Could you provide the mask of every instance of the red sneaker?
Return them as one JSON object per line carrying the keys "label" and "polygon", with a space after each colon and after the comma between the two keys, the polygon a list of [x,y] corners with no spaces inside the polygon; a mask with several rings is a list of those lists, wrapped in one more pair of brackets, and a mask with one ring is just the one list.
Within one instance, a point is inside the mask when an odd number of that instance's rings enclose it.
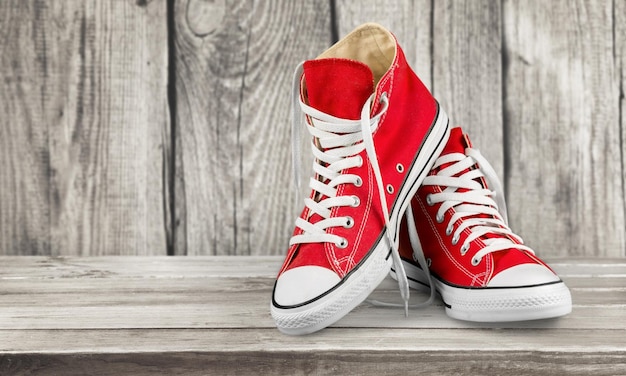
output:
{"label": "red sneaker", "polygon": [[[271,305],[271,313],[279,330],[288,334],[305,334],[319,330],[337,321],[365,299],[388,274],[393,259],[400,264],[397,246],[400,217],[445,144],[449,133],[447,117],[409,66],[394,36],[378,24],[365,24],[355,30],[317,58],[303,63],[303,73],[297,70],[295,87],[299,88],[295,100],[307,117],[307,128],[313,137],[311,149],[315,157],[314,174],[310,181],[312,191],[296,224],[285,261],[275,283]],[[299,142],[295,136],[294,149],[296,155]],[[408,283],[403,297],[408,300]]]}
{"label": "red sneaker", "polygon": [[[492,167],[471,144],[460,128],[453,128],[444,150],[412,201],[412,205],[418,238],[416,256],[422,251],[433,279],[434,288],[442,296],[448,316],[458,319],[482,322],[495,322],[540,319],[561,316],[571,312],[571,298],[569,290],[560,278],[523,243],[521,238],[507,227],[506,209],[500,183]],[[400,252],[411,287],[425,289],[430,285],[424,271],[415,260],[407,234],[407,227],[403,226],[400,244]]]}

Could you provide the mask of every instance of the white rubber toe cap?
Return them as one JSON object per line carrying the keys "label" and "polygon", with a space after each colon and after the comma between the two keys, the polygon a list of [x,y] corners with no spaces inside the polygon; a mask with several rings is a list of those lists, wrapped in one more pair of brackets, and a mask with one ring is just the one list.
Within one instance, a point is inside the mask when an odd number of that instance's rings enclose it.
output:
{"label": "white rubber toe cap", "polygon": [[550,270],[542,265],[536,264],[520,264],[507,269],[499,273],[491,279],[487,286],[490,287],[510,287],[529,286],[545,284],[560,281],[559,277]]}
{"label": "white rubber toe cap", "polygon": [[329,269],[317,266],[302,266],[287,271],[280,275],[277,281],[274,293],[274,301],[281,306],[292,306],[304,303],[321,295],[332,288],[339,283],[341,279],[336,273]]}

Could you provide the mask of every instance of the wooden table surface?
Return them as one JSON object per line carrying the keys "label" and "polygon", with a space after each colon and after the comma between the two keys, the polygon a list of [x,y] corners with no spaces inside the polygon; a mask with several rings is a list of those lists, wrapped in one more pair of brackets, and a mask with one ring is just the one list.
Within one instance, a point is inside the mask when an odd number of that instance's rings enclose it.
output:
{"label": "wooden table surface", "polygon": [[[0,375],[9,374],[182,374],[256,374],[404,374],[561,375],[626,375],[626,261],[622,259],[551,259],[550,263],[572,290],[574,305],[572,314],[561,319],[505,324],[473,324],[447,318],[440,299],[427,308],[412,310],[406,319],[401,309],[376,307],[365,302],[333,326],[309,336],[291,337],[278,333],[269,314],[269,302],[273,280],[282,260],[278,257],[111,257],[87,258],[0,257]],[[388,278],[372,295],[377,300],[400,301],[396,283]],[[418,303],[427,297],[415,291],[411,300]]]}

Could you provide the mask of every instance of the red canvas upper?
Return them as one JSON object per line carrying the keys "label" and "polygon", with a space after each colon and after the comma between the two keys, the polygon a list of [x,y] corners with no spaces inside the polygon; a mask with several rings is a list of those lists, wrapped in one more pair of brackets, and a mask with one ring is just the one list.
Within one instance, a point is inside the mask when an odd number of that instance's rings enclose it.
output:
{"label": "red canvas upper", "polygon": [[371,69],[362,62],[347,59],[329,58],[328,59],[310,60],[304,63],[304,78],[306,90],[305,94],[309,105],[321,111],[336,117],[353,120],[359,120],[361,109],[366,100],[371,96],[374,90],[374,81]]}
{"label": "red canvas upper", "polygon": [[[354,120],[359,119],[364,104],[371,94],[375,93],[371,111],[373,116],[382,110],[381,95],[386,92],[389,101],[388,109],[381,118],[373,139],[384,184],[393,187],[392,192],[385,195],[390,212],[395,203],[397,193],[404,182],[408,168],[415,159],[423,139],[434,121],[437,110],[437,103],[408,65],[401,49],[396,43],[395,56],[387,72],[374,84],[371,68],[361,62],[342,58],[319,59],[305,62],[301,93],[304,101],[316,109],[337,117]],[[327,229],[327,233],[336,234],[348,240],[348,248],[342,249],[331,243],[315,243],[295,244],[289,248],[281,273],[299,266],[321,266],[332,270],[341,278],[345,277],[370,251],[383,232],[385,224],[374,174],[365,151],[360,153],[364,165],[342,172],[359,175],[363,181],[362,187],[357,187],[353,184],[345,184],[338,187],[337,195],[356,195],[360,201],[359,207],[344,206],[332,208],[332,216],[351,216],[356,222],[352,228],[335,227]],[[305,207],[300,216],[306,220],[309,216],[309,210]],[[308,222],[314,223],[321,218],[311,217]],[[294,235],[302,233],[301,228],[295,228]],[[400,163],[404,169],[399,173],[396,167]]]}
{"label": "red canvas upper", "polygon": [[[457,244],[452,245],[452,236],[446,234],[446,228],[452,216],[455,212],[453,208],[447,210],[442,223],[437,223],[436,217],[440,204],[428,205],[426,198],[429,194],[441,192],[447,187],[423,185],[419,190],[412,202],[417,230],[425,257],[430,260],[430,269],[432,273],[442,280],[452,285],[472,287],[479,287],[486,286],[492,278],[500,272],[516,265],[535,263],[547,266],[532,253],[516,249],[510,249],[491,253],[485,256],[477,266],[472,265],[471,260],[476,253],[486,246],[485,242],[486,238],[493,238],[501,236],[490,233],[471,242],[470,247],[465,255],[461,255],[461,248],[465,240],[471,233],[471,228],[467,228],[463,231]],[[460,153],[465,154],[465,149],[472,147],[468,137],[462,132],[461,128],[453,128],[449,140],[441,156],[451,153]],[[405,225],[403,224],[400,248],[401,257],[412,261],[412,250],[409,244]],[[431,171],[429,175],[434,175],[448,165],[444,165]],[[480,182],[482,186],[488,188],[485,180],[481,178]],[[463,219],[459,219],[454,225],[455,230]],[[520,244],[515,238],[509,237],[514,243]]]}

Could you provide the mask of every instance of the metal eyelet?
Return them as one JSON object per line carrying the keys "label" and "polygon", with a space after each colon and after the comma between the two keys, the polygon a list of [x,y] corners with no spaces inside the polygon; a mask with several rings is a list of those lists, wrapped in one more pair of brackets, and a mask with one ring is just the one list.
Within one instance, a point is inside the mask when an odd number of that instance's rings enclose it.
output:
{"label": "metal eyelet", "polygon": [[469,246],[466,246],[465,244],[461,247],[460,251],[462,256],[464,256],[467,252],[469,250]]}
{"label": "metal eyelet", "polygon": [[357,177],[357,179],[355,183],[353,184],[357,187],[361,187],[363,183],[362,179],[359,177]]}
{"label": "metal eyelet", "polygon": [[358,157],[358,163],[356,167],[362,167],[363,165],[363,159],[360,155],[356,157]]}
{"label": "metal eyelet", "polygon": [[426,197],[426,201],[429,206],[433,206],[435,204],[432,202],[432,198],[431,196],[433,195],[429,194]]}
{"label": "metal eyelet", "polygon": [[432,264],[432,260],[429,258],[427,258],[426,261],[428,267],[430,268]]}
{"label": "metal eyelet", "polygon": [[349,216],[347,217],[346,218],[346,222],[343,227],[346,228],[352,228],[354,226],[355,222],[353,218]]}
{"label": "metal eyelet", "polygon": [[356,207],[360,206],[360,200],[358,196],[354,195],[352,197],[354,201],[354,204],[353,202],[352,207]]}
{"label": "metal eyelet", "polygon": [[447,227],[446,230],[446,235],[449,236],[452,234],[453,230],[453,228],[451,227]]}
{"label": "metal eyelet", "polygon": [[478,260],[474,258],[472,258],[471,262],[472,266],[477,266],[479,265],[481,260]]}
{"label": "metal eyelet", "polygon": [[393,186],[389,184],[386,187],[386,189],[387,193],[392,194],[393,194],[394,190]]}
{"label": "metal eyelet", "polygon": [[339,248],[345,249],[348,245],[348,243],[347,239],[343,238],[341,238],[341,240],[335,245]]}
{"label": "metal eyelet", "polygon": [[396,166],[396,169],[398,173],[400,173],[404,172],[404,166],[401,164],[399,162]]}
{"label": "metal eyelet", "polygon": [[460,237],[457,236],[453,237],[451,243],[453,244],[451,245],[456,245],[458,243],[459,239],[459,238]]}
{"label": "metal eyelet", "polygon": [[441,224],[442,222],[443,224],[444,218],[442,215],[441,218],[438,214],[435,219],[436,219],[437,223]]}

